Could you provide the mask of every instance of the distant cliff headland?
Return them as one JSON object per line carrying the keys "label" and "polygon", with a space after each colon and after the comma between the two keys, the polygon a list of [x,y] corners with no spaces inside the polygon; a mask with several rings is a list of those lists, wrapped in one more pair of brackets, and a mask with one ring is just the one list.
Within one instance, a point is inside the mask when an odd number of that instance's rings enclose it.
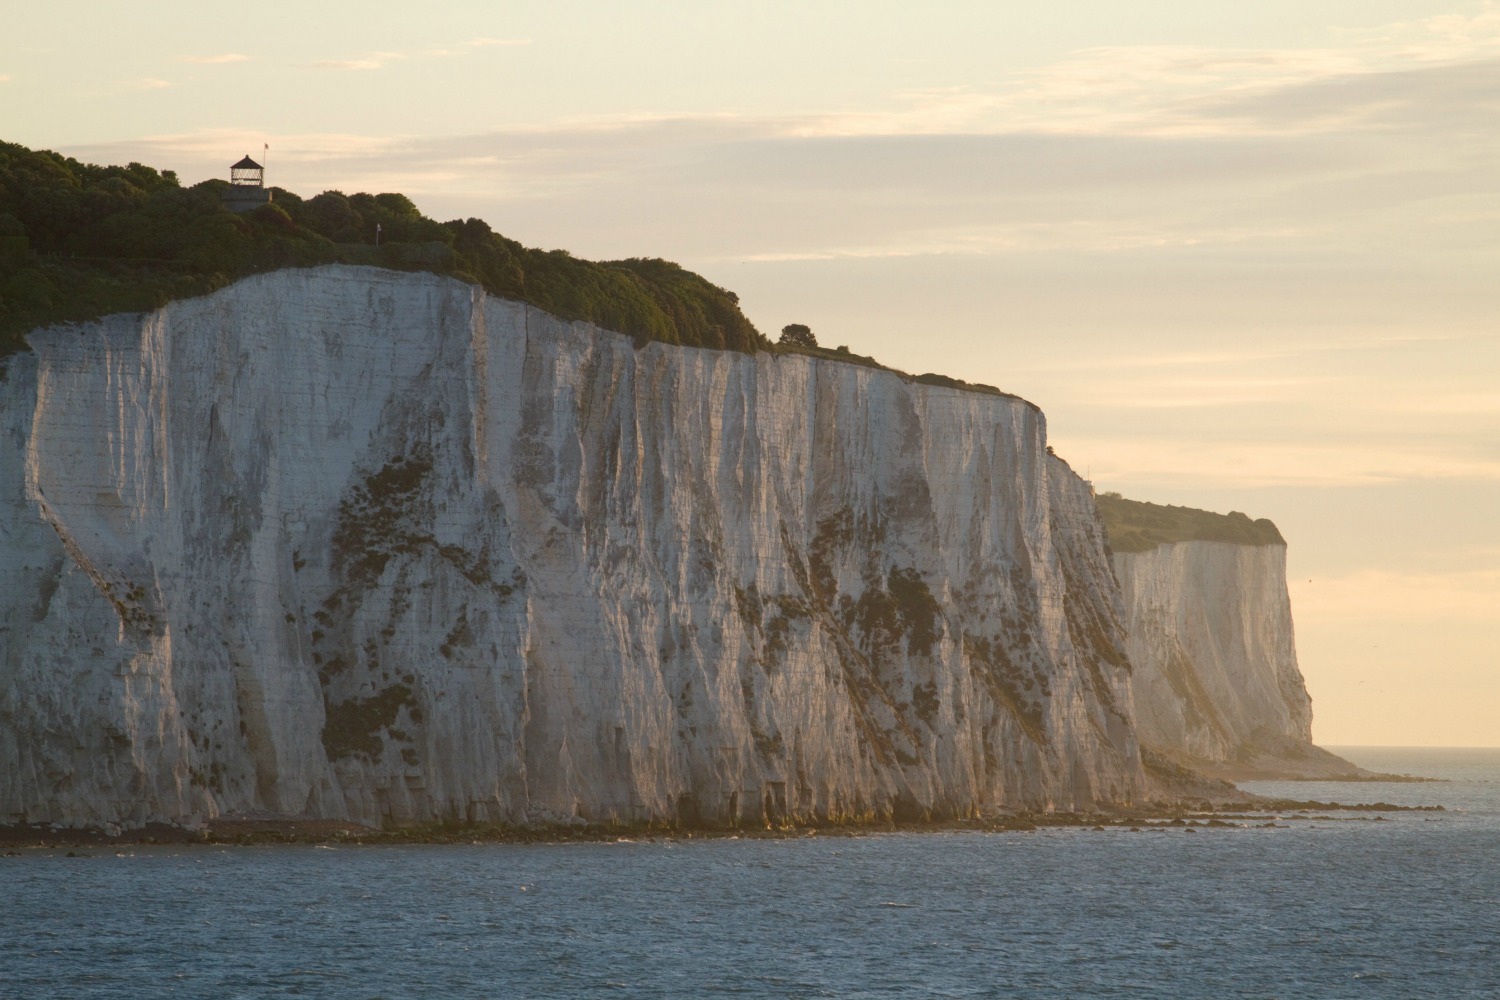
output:
{"label": "distant cliff headland", "polygon": [[1368,776],[1356,766],[1311,744],[1312,708],[1296,656],[1292,615],[1286,583],[1286,542],[1271,520],[1131,500],[1106,492],[1095,500],[1107,533],[1125,610],[1136,699],[1137,725],[1144,745],[1185,767],[1234,780],[1289,777],[1350,779]]}
{"label": "distant cliff headland", "polygon": [[1213,541],[1252,546],[1269,545],[1285,546],[1286,542],[1274,524],[1268,519],[1253,520],[1243,513],[1235,511],[1226,515],[1193,508],[1158,504],[1127,499],[1114,491],[1097,495],[1097,506],[1107,528],[1111,549],[1115,552],[1146,552],[1160,545],[1188,541]]}

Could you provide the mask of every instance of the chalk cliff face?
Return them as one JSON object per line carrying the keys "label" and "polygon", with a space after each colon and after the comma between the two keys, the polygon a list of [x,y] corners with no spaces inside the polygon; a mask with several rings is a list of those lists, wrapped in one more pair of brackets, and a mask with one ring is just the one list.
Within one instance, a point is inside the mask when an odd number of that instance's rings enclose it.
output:
{"label": "chalk cliff face", "polygon": [[890,372],[821,360],[646,346],[430,275],[337,267],[269,274],[151,313],[36,333],[0,383],[0,821],[130,825],[256,811],[367,822],[810,819],[1077,807],[1128,801],[1143,787],[1118,599],[1088,487],[1046,450],[1044,417],[1025,401],[911,383]]}
{"label": "chalk cliff face", "polygon": [[1285,571],[1285,545],[1192,540],[1159,545],[1147,551],[1114,553],[1113,563],[1123,594],[1129,625],[1128,646],[1135,673],[1136,715],[1142,740],[1209,761],[1230,761],[1245,747],[1261,742],[1311,741],[1311,706],[1297,662]]}
{"label": "chalk cliff face", "polygon": [[1286,584],[1286,543],[1271,521],[1134,501],[1104,493],[1097,501],[1113,552],[1111,561],[1122,591],[1134,676],[1135,714],[1142,743],[1196,769],[1231,779],[1282,777],[1347,777],[1363,774],[1356,766],[1311,744],[1311,705],[1296,658],[1292,616]]}

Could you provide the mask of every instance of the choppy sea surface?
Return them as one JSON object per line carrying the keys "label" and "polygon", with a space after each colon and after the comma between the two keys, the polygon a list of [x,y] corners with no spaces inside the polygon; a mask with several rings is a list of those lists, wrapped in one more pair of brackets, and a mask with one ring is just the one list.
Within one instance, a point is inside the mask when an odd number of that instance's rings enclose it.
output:
{"label": "choppy sea surface", "polygon": [[1028,833],[937,833],[577,844],[369,847],[137,848],[68,859],[65,850],[30,850],[0,860],[0,996],[7,997],[1010,997],[1500,997],[1500,749],[1332,748],[1369,769],[1449,779],[1442,784],[1253,783],[1251,790],[1301,799],[1445,805],[1447,811],[1338,814],[1245,828],[1154,831],[1046,829]]}

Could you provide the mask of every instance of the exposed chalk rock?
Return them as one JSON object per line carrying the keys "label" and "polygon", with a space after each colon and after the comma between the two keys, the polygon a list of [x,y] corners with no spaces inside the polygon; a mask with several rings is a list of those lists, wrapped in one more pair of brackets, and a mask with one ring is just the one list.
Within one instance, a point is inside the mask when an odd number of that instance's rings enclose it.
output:
{"label": "exposed chalk rock", "polygon": [[1135,714],[1141,741],[1204,771],[1234,777],[1358,774],[1356,766],[1311,745],[1311,703],[1296,657],[1292,615],[1286,582],[1286,543],[1270,521],[1125,500],[1108,494],[1097,499],[1111,539],[1113,569],[1121,587],[1127,623],[1129,655],[1134,669]]}
{"label": "exposed chalk rock", "polygon": [[1088,486],[1047,452],[1043,414],[1022,400],[913,383],[892,372],[805,357],[647,346],[431,275],[333,267],[271,273],[156,311],[32,334],[33,353],[9,359],[0,404],[0,822],[139,825],[253,811],[374,823],[830,819],[1082,807],[1130,801],[1143,787],[1119,602]]}
{"label": "exposed chalk rock", "polygon": [[1206,760],[1230,760],[1241,746],[1267,734],[1310,743],[1311,706],[1297,662],[1285,576],[1285,547],[1276,545],[1249,546],[1223,542],[1186,541],[1163,545],[1144,553],[1116,553],[1114,563],[1128,612],[1130,657],[1136,666],[1136,716],[1143,740],[1180,749]]}

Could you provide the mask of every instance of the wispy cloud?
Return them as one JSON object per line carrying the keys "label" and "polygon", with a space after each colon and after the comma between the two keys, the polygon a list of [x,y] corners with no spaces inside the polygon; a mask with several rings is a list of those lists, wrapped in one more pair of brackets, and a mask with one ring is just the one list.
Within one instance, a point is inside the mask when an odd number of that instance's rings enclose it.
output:
{"label": "wispy cloud", "polygon": [[409,56],[400,52],[377,51],[367,53],[356,58],[320,60],[310,64],[314,69],[367,71],[380,69],[393,62],[405,60]]}
{"label": "wispy cloud", "polygon": [[806,117],[797,133],[808,136],[1032,132],[1041,134],[1188,137],[1309,134],[1334,129],[1381,128],[1389,115],[1430,102],[1441,95],[1412,92],[1403,85],[1450,89],[1467,78],[1477,85],[1493,80],[1495,55],[1477,51],[1468,60],[1431,64],[1361,59],[1339,51],[1232,51],[1179,47],[1134,47],[1086,50],[1060,62],[990,87],[967,86],[906,93],[882,110]]}
{"label": "wispy cloud", "polygon": [[1386,57],[1432,62],[1460,60],[1491,53],[1500,53],[1500,5],[1490,0],[1474,15],[1446,14],[1359,30],[1335,29],[1334,36],[1353,49],[1374,52]]}
{"label": "wispy cloud", "polygon": [[10,82],[12,78],[9,74],[0,74],[0,83]]}
{"label": "wispy cloud", "polygon": [[[295,157],[283,156],[280,182],[315,190],[389,184],[393,189],[450,199],[454,211],[490,212],[555,231],[568,220],[614,220],[637,241],[667,239],[687,253],[724,260],[765,262],[864,260],[922,257],[1009,257],[1060,253],[1181,255],[1215,248],[1274,254],[1285,266],[1339,244],[1414,246],[1421,238],[1462,248],[1487,241],[1491,232],[1468,221],[1492,200],[1495,137],[1471,124],[1487,117],[1478,92],[1455,101],[1418,88],[1424,103],[1409,112],[1412,128],[1387,128],[1353,143],[1343,135],[1267,136],[1062,135],[1034,133],[821,135],[808,117],[741,115],[637,115],[571,119],[478,134],[440,137],[308,136],[319,169],[298,172]],[[397,53],[370,53],[339,68],[377,70]],[[192,140],[179,136],[150,140],[160,148]],[[711,232],[697,220],[722,219]],[[286,136],[288,149],[302,145],[301,137]]]}
{"label": "wispy cloud", "polygon": [[1241,369],[1250,364],[1366,352],[1400,345],[1451,342],[1458,338],[1447,335],[1383,335],[1356,337],[1342,336],[1323,339],[1299,339],[1293,342],[1276,344],[1266,343],[1249,349],[1176,351],[1150,354],[1131,353],[1106,354],[1039,364],[1019,365],[1013,370],[1024,373],[1057,372],[1129,372],[1134,379],[1139,371],[1157,369],[1167,371],[1190,368]]}
{"label": "wispy cloud", "polygon": [[1096,395],[1097,405],[1116,410],[1146,409],[1173,410],[1217,408],[1267,403],[1307,396],[1307,390],[1314,386],[1327,386],[1336,380],[1327,376],[1274,375],[1246,377],[1223,374],[1202,374],[1198,376],[1148,379],[1135,378],[1127,385]]}
{"label": "wispy cloud", "polygon": [[[1399,89],[1404,72],[1434,70],[1433,80],[1444,80],[1443,69],[1500,58],[1500,5],[1489,3],[1475,16],[1448,15],[1340,35],[1332,45],[1291,48],[1230,49],[1182,45],[1145,45],[1098,47],[1078,51],[1061,60],[987,84],[918,90],[897,95],[887,108],[806,117],[798,131],[805,136],[1016,132],[1188,136],[1304,133],[1330,128],[1381,127],[1384,112],[1426,100]],[[1478,69],[1493,81],[1493,70]]]}
{"label": "wispy cloud", "polygon": [[[278,182],[301,189],[395,189],[445,205],[434,212],[482,213],[573,246],[619,232],[621,245],[590,249],[601,256],[653,245],[712,262],[870,262],[905,258],[1012,259],[1082,254],[1153,260],[1156,270],[1227,253],[1282,269],[1376,253],[1409,254],[1418,246],[1461,256],[1492,243],[1497,132],[1475,125],[1492,120],[1500,61],[1478,62],[1499,37],[1493,4],[1479,17],[1432,25],[1421,22],[1337,48],[1237,51],[1160,46],[1094,49],[992,86],[911,93],[872,113],[710,114],[638,113],[563,119],[477,134],[433,137],[283,136]],[[316,64],[329,71],[380,71],[405,61],[410,68],[527,39],[473,38],[437,50],[373,51]],[[164,152],[184,136],[150,140]]]}
{"label": "wispy cloud", "polygon": [[1401,398],[1391,402],[1388,407],[1401,412],[1457,416],[1500,416],[1500,392],[1490,391],[1454,391],[1450,389],[1442,394]]}
{"label": "wispy cloud", "polygon": [[309,133],[287,136],[251,129],[215,128],[186,133],[155,136],[130,142],[68,148],[70,153],[101,162],[121,162],[121,157],[136,158],[144,156],[154,161],[201,161],[216,165],[226,149],[257,148],[268,143],[279,157],[298,163],[314,163],[332,160],[361,160],[381,156],[399,147],[404,140],[399,137],[377,137],[340,133]]}
{"label": "wispy cloud", "polygon": [[1494,622],[1500,605],[1500,569],[1447,573],[1404,573],[1382,570],[1369,570],[1336,577],[1292,579],[1289,584],[1294,613],[1300,620],[1325,622],[1342,621],[1419,622],[1463,621]]}
{"label": "wispy cloud", "polygon": [[532,39],[507,39],[478,37],[459,43],[412,52],[398,51],[372,51],[352,58],[319,60],[310,64],[313,68],[336,70],[368,71],[382,69],[394,62],[415,59],[441,59],[454,57],[483,48],[524,46],[532,44]]}
{"label": "wispy cloud", "polygon": [[236,53],[225,53],[213,55],[191,55],[179,57],[181,62],[200,65],[219,65],[245,62],[249,60],[248,56]]}
{"label": "wispy cloud", "polygon": [[[944,257],[1013,255],[1063,250],[1109,254],[1145,249],[1159,250],[1291,239],[1300,233],[1295,227],[1204,227],[1185,232],[1169,232],[1158,221],[1155,225],[1123,220],[1075,220],[1009,224],[997,220],[989,224],[932,228],[927,231],[912,231],[895,241],[885,238],[874,244],[850,244],[735,255],[735,259],[765,262],[857,260],[910,257]],[[982,210],[972,214],[989,215]]]}
{"label": "wispy cloud", "polygon": [[1179,437],[1096,437],[1054,434],[1056,449],[1072,461],[1086,463],[1096,481],[1127,492],[1144,483],[1190,488],[1342,487],[1375,485],[1412,480],[1457,479],[1500,483],[1500,460],[1455,440],[1439,444],[1396,444],[1377,441],[1316,443],[1261,441],[1192,440]]}

